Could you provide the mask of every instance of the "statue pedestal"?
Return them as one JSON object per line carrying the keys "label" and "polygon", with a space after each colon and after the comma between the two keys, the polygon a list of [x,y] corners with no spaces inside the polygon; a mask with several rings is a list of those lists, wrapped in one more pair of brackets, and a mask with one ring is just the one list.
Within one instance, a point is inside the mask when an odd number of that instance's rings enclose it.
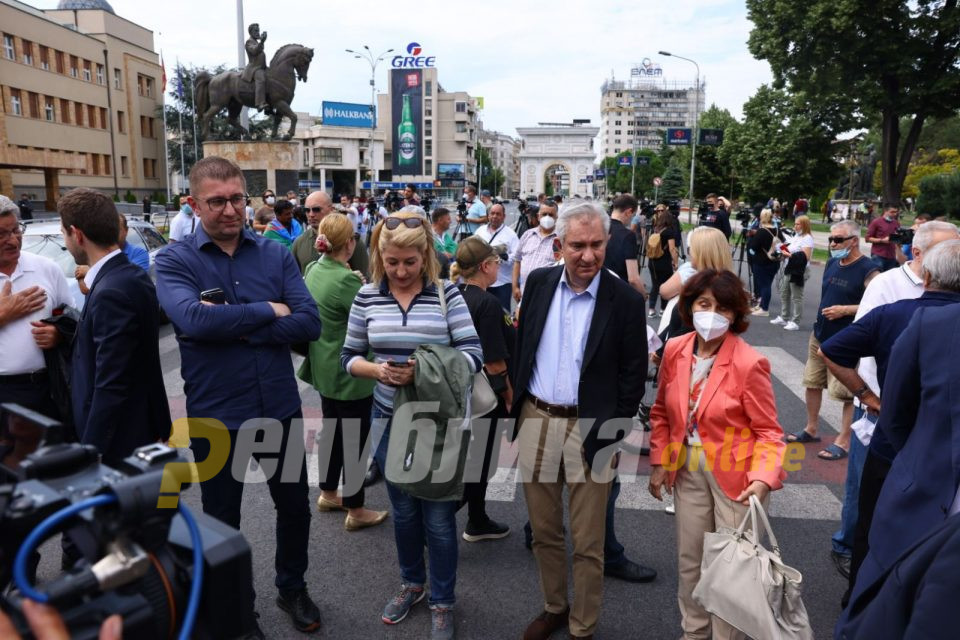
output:
{"label": "statue pedestal", "polygon": [[269,188],[281,199],[289,191],[299,192],[299,174],[301,167],[301,146],[299,142],[265,141],[205,141],[203,145],[203,157],[218,156],[228,159],[238,165],[245,177],[248,194],[258,201],[263,192]]}

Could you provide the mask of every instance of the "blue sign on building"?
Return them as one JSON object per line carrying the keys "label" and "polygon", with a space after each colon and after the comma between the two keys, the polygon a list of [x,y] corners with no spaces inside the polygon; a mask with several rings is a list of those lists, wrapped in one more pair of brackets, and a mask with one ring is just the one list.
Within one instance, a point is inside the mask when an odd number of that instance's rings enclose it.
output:
{"label": "blue sign on building", "polygon": [[618,158],[618,165],[621,166],[631,166],[632,164],[632,158],[629,156],[625,156]]}
{"label": "blue sign on building", "polygon": [[322,101],[322,119],[323,125],[368,128],[375,127],[370,105]]}
{"label": "blue sign on building", "polygon": [[692,128],[668,128],[666,134],[666,141],[668,145],[690,145],[692,137]]}

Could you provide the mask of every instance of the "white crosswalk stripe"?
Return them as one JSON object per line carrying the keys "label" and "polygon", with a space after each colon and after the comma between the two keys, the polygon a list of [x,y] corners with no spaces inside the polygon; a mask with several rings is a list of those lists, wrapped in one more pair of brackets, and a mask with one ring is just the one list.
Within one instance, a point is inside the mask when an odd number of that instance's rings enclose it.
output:
{"label": "white crosswalk stripe", "polygon": [[[800,361],[785,350],[778,347],[758,346],[754,348],[770,361],[772,374],[798,398],[805,403],[805,389],[802,384],[805,363]],[[824,392],[820,416],[835,433],[839,433],[841,422],[842,404],[831,397],[828,393]]]}

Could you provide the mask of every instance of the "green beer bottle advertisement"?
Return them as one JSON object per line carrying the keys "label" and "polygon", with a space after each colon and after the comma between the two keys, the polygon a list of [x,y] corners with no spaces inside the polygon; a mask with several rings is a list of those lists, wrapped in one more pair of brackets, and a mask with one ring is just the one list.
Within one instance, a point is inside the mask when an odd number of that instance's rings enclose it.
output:
{"label": "green beer bottle advertisement", "polygon": [[398,164],[402,167],[411,169],[416,165],[417,141],[417,129],[415,124],[412,119],[410,97],[409,95],[403,95],[403,101],[401,121],[397,130],[397,137],[399,148],[399,153]]}

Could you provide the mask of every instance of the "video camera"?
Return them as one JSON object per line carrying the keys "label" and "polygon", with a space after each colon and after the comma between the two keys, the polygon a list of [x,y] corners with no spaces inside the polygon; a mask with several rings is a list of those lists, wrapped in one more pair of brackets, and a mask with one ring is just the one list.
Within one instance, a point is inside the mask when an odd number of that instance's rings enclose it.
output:
{"label": "video camera", "polygon": [[466,221],[468,208],[469,206],[466,197],[462,197],[458,203],[456,207],[458,221],[462,222]]}
{"label": "video camera", "polygon": [[915,230],[910,228],[901,226],[893,233],[889,237],[889,242],[899,245],[903,245],[912,244],[915,233]]}
{"label": "video camera", "polygon": [[[0,604],[24,638],[32,637],[20,610],[24,596],[56,607],[74,639],[95,639],[103,620],[114,613],[123,616],[123,637],[164,640],[179,632],[182,638],[238,638],[251,632],[256,624],[252,609],[252,570],[250,546],[238,531],[204,514],[193,515],[178,497],[162,488],[165,474],[175,487],[190,480],[190,469],[175,449],[159,444],[141,447],[114,469],[101,464],[94,446],[63,442],[63,425],[15,404],[4,404],[0,413],[0,535],[0,589],[14,577],[17,589],[6,592]],[[81,557],[69,570],[39,588],[33,585],[40,543],[61,530]]]}
{"label": "video camera", "polygon": [[393,212],[397,211],[403,207],[403,196],[399,192],[393,191],[385,195],[384,206],[389,212]]}
{"label": "video camera", "polygon": [[668,210],[675,218],[679,218],[681,212],[680,203],[676,200],[672,200],[667,203]]}
{"label": "video camera", "polygon": [[736,220],[740,222],[744,226],[748,225],[751,221],[753,215],[750,207],[745,204],[741,204],[735,215]]}

